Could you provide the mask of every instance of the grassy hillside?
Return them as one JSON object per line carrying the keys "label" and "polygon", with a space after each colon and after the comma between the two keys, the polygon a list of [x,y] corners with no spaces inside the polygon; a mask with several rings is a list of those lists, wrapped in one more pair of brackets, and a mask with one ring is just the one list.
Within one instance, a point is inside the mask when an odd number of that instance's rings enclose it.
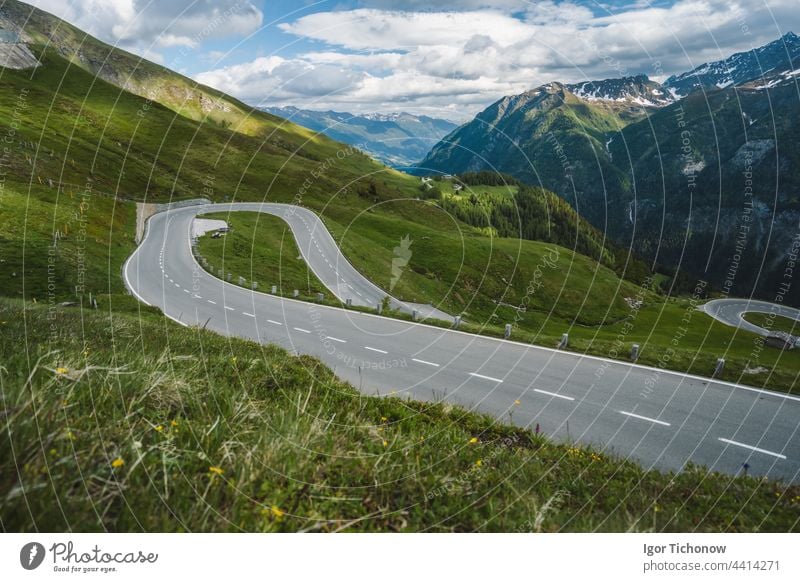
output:
{"label": "grassy hillside", "polygon": [[250,282],[255,281],[260,284],[260,290],[267,292],[275,284],[278,294],[289,295],[297,289],[304,298],[312,297],[317,293],[329,293],[327,289],[312,272],[303,258],[292,233],[287,224],[280,218],[269,214],[252,212],[218,213],[204,214],[202,218],[224,220],[232,230],[216,240],[209,232],[198,239],[198,253],[208,261],[206,269],[218,276],[219,269],[245,277]]}
{"label": "grassy hillside", "polygon": [[[47,48],[37,53],[44,65],[32,71],[1,70],[0,75],[0,123],[15,127],[14,144],[6,156],[10,179],[26,184],[60,185],[68,191],[81,191],[90,182],[93,190],[131,199],[157,201],[203,195],[215,200],[277,198],[289,200],[296,198],[319,206],[344,185],[379,171],[389,190],[417,187],[413,179],[388,169],[359,152],[323,137],[306,141],[304,129],[287,125],[277,137],[253,136],[183,117],[157,102],[144,99],[97,78]],[[321,165],[332,160],[322,173]],[[307,179],[307,187],[300,191]]]}
{"label": "grassy hillside", "polygon": [[291,357],[284,351],[165,322],[146,308],[137,316],[116,310],[114,314],[42,307],[0,299],[0,388],[0,527],[4,531],[542,531],[796,531],[800,525],[800,489],[752,478],[732,478],[690,468],[678,475],[662,475],[587,449],[549,443],[544,437],[502,426],[454,407],[368,397],[337,381],[325,367],[309,357]]}
{"label": "grassy hillside", "polygon": [[[287,133],[281,129],[284,119],[262,113],[218,90],[202,85],[169,69],[102,42],[64,21],[22,2],[15,0],[4,0],[0,12],[0,27],[18,31],[26,43],[49,48],[93,76],[137,95],[159,103],[184,117],[234,129],[242,134],[267,136],[274,133],[276,139],[285,139],[288,133],[297,135],[297,128],[292,125]],[[312,132],[303,132],[299,137],[309,137]],[[173,68],[179,68],[181,63],[176,61]]]}

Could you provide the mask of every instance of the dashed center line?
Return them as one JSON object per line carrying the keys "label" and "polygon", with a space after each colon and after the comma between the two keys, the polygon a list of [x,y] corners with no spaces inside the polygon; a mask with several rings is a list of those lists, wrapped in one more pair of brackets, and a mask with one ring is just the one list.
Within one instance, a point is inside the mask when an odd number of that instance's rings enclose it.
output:
{"label": "dashed center line", "polygon": [[719,437],[718,440],[724,443],[740,447],[757,452],[775,457],[784,460],[787,458],[785,455],[749,445],[728,439]]}
{"label": "dashed center line", "polygon": [[234,308],[228,306],[224,306],[225,309],[230,311],[234,311]]}
{"label": "dashed center line", "polygon": [[387,354],[388,352],[384,350],[379,349],[367,346],[364,346],[364,349],[375,352],[383,354]]}
{"label": "dashed center line", "polygon": [[431,366],[435,367],[439,367],[440,365],[439,364],[415,358],[412,358],[412,361],[422,364]]}
{"label": "dashed center line", "polygon": [[250,317],[255,317],[255,315],[247,312],[243,312],[242,311],[243,315]]}
{"label": "dashed center line", "polygon": [[326,336],[326,339],[337,342],[342,343],[347,343],[346,340],[345,340],[330,336]]}
{"label": "dashed center line", "polygon": [[310,331],[302,328],[294,327],[293,329],[300,332],[308,334],[312,333]]}
{"label": "dashed center line", "polygon": [[576,398],[564,395],[539,389],[533,389],[533,391],[542,394],[570,401],[574,401]]}
{"label": "dashed center line", "polygon": [[274,325],[282,326],[283,324],[280,322],[273,320],[269,319],[266,321]]}
{"label": "dashed center line", "polygon": [[208,303],[216,305],[216,302],[212,300],[208,299],[207,301]]}
{"label": "dashed center line", "polygon": [[633,413],[619,410],[619,413],[624,415],[646,421],[665,426],[671,426],[671,424],[667,422],[640,415]]}
{"label": "dashed center line", "polygon": [[468,375],[491,381],[501,383],[503,382],[503,380],[473,372],[472,372]]}

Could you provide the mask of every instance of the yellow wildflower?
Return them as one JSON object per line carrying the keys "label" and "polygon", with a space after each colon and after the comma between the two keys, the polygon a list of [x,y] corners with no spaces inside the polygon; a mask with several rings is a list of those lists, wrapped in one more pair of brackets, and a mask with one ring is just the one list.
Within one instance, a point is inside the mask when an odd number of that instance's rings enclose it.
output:
{"label": "yellow wildflower", "polygon": [[160,433],[161,432],[163,432],[164,428],[162,425],[158,425],[154,427],[154,430]]}
{"label": "yellow wildflower", "polygon": [[385,422],[387,421],[387,417],[383,416],[381,418],[381,422]]}
{"label": "yellow wildflower", "polygon": [[112,461],[111,466],[116,469],[121,467],[124,466],[125,462],[122,458],[118,457]]}
{"label": "yellow wildflower", "polygon": [[170,426],[173,428],[177,428],[179,425],[177,421],[173,420],[170,422]]}
{"label": "yellow wildflower", "polygon": [[483,460],[479,459],[475,462],[475,465],[479,467],[482,466],[482,461]]}
{"label": "yellow wildflower", "polygon": [[383,442],[383,446],[386,447],[388,446],[388,443],[385,439]]}
{"label": "yellow wildflower", "polygon": [[224,474],[224,470],[221,468],[217,466],[210,466],[208,470],[210,472],[209,473],[221,476]]}
{"label": "yellow wildflower", "polygon": [[281,509],[274,505],[270,508],[271,515],[272,514],[276,519],[280,519],[284,517],[285,513],[285,512],[281,510]]}
{"label": "yellow wildflower", "polygon": [[55,370],[57,374],[63,375],[68,373],[69,371],[69,369],[65,367],[59,367]]}
{"label": "yellow wildflower", "polygon": [[479,442],[477,437],[472,437],[469,441],[470,444],[475,444]]}

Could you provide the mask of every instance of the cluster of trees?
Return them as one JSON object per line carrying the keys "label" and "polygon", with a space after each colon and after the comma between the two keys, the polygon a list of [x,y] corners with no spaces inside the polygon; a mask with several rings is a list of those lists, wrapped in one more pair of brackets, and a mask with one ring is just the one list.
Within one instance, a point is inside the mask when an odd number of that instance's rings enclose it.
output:
{"label": "cluster of trees", "polygon": [[[512,178],[491,172],[478,172],[458,176],[457,181],[465,186],[460,197],[443,196],[437,187],[421,186],[424,197],[437,199],[441,208],[463,222],[482,229],[490,229],[498,236],[555,243],[595,259],[630,281],[641,283],[651,274],[647,264],[624,248],[612,244],[596,229],[578,215],[569,203],[546,189],[523,184]],[[510,186],[509,192],[481,192],[480,186]]]}

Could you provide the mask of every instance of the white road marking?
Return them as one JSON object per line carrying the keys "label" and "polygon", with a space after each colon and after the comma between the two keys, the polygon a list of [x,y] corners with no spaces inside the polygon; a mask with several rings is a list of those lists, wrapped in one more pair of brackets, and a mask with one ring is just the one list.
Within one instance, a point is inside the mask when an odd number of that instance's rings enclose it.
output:
{"label": "white road marking", "polygon": [[212,300],[208,299],[210,300],[207,300],[208,303],[216,305],[216,302]]}
{"label": "white road marking", "polygon": [[375,352],[383,354],[388,354],[388,352],[384,350],[379,349],[370,347],[368,346],[364,346],[364,349]]}
{"label": "white road marking", "polygon": [[412,361],[422,364],[428,365],[430,366],[437,367],[441,366],[439,364],[420,359],[412,358]]}
{"label": "white road marking", "polygon": [[346,340],[345,340],[330,336],[326,336],[326,339],[330,339],[329,340],[341,343],[347,343]]}
{"label": "white road marking", "polygon": [[667,422],[636,414],[630,412],[622,411],[618,411],[619,413],[624,415],[642,420],[648,421],[653,423],[665,426],[671,426],[671,424]]}
{"label": "white road marking", "polygon": [[184,289],[182,290],[186,293],[190,293],[190,290],[188,289]]}
{"label": "white road marking", "polygon": [[242,311],[243,315],[250,317],[255,317],[255,315],[247,312],[243,312]]}
{"label": "white road marking", "polygon": [[738,442],[720,437],[718,440],[724,443],[741,447],[750,450],[779,458],[784,460],[787,458],[785,455],[760,448]]}
{"label": "white road marking", "polygon": [[228,306],[224,306],[225,309],[227,310],[234,311],[234,308]]}
{"label": "white road marking", "polygon": [[308,334],[312,333],[310,331],[302,328],[294,327],[293,329],[300,332]]}
{"label": "white road marking", "polygon": [[469,375],[487,380],[499,383],[503,383],[503,380],[484,375],[478,373],[470,372]]}
{"label": "white road marking", "polygon": [[267,321],[272,324],[280,326],[284,325],[282,323],[274,320],[268,319]]}
{"label": "white road marking", "polygon": [[550,396],[570,401],[574,401],[576,399],[575,398],[543,390],[537,389],[533,389],[533,391],[539,393]]}

